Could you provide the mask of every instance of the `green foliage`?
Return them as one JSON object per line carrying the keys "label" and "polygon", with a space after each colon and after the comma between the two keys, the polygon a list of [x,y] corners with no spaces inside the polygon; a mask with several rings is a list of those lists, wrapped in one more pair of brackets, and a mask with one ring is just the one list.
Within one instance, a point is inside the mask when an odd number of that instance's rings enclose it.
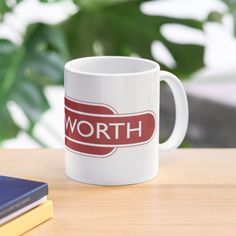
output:
{"label": "green foliage", "polygon": [[[138,0],[96,0],[96,2],[93,0],[74,0],[74,2],[78,4],[81,9],[87,11],[99,10],[103,8],[105,8],[109,6],[116,5],[125,2],[137,1]],[[145,2],[143,1],[138,1],[140,2]]]}
{"label": "green foliage", "polygon": [[[69,19],[63,24],[63,31],[67,40],[72,58],[80,57],[84,56],[101,54],[108,55],[126,55],[137,54],[142,57],[147,58],[154,59],[151,52],[151,43],[155,40],[161,41],[169,50],[176,61],[177,66],[172,70],[164,65],[161,65],[163,69],[168,69],[180,76],[181,78],[185,78],[193,72],[203,67],[203,59],[204,49],[201,45],[185,44],[177,44],[170,41],[163,37],[160,30],[163,25],[172,23],[185,25],[186,26],[201,30],[202,28],[202,22],[195,20],[174,18],[163,16],[154,16],[146,15],[141,12],[139,7],[141,1],[134,0],[132,1],[119,1],[121,4],[110,4],[106,7],[100,8],[96,11],[96,3],[91,6],[88,4],[80,11]],[[78,0],[78,2],[87,2],[84,0]],[[104,3],[104,0],[100,0],[99,3]],[[96,46],[100,49],[96,51]],[[109,3],[115,1],[108,1]]]}
{"label": "green foliage", "polygon": [[236,37],[236,0],[223,0],[224,3],[228,6],[228,10],[231,15],[233,16],[234,22],[234,33]]}
{"label": "green foliage", "polygon": [[[202,30],[202,22],[190,19],[180,19],[171,17],[146,15],[141,12],[140,5],[145,0],[74,0],[75,4],[78,4],[80,10],[63,22],[57,25],[49,25],[37,24],[29,26],[23,40],[22,45],[15,45],[11,42],[7,40],[0,40],[0,141],[15,137],[22,128],[18,126],[9,112],[8,106],[10,101],[14,101],[23,111],[29,121],[29,127],[24,131],[33,137],[33,128],[44,112],[49,108],[49,104],[45,96],[44,91],[45,87],[51,85],[63,85],[63,66],[66,61],[73,58],[94,55],[137,55],[146,58],[154,59],[151,51],[151,45],[153,41],[158,40],[162,42],[170,52],[176,61],[176,67],[172,69],[168,68],[164,65],[161,65],[162,69],[167,69],[178,75],[183,79],[188,77],[190,74],[203,67],[203,58],[204,50],[203,46],[191,44],[179,44],[172,42],[164,37],[161,33],[161,27],[166,24],[179,24],[196,29]],[[0,1],[0,13],[5,13],[12,10],[13,6],[9,7],[5,2]],[[52,2],[61,1],[59,0],[38,0],[46,4]]]}
{"label": "green foliage", "polygon": [[28,132],[32,132],[34,126],[42,114],[44,112],[50,107],[44,93],[45,86],[57,84],[62,86],[63,82],[63,66],[68,57],[62,34],[56,27],[50,27],[40,24],[29,27],[24,41],[22,45],[18,47],[8,40],[0,40],[0,116],[1,120],[0,131],[0,141],[16,136],[20,129],[9,113],[8,108],[9,101],[14,101],[23,110],[29,121]]}

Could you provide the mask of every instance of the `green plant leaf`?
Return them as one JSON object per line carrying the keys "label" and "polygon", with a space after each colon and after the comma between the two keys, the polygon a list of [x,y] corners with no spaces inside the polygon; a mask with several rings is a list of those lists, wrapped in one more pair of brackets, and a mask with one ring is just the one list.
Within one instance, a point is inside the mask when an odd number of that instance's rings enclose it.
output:
{"label": "green plant leaf", "polygon": [[21,0],[8,1],[4,0],[0,0],[0,21],[2,20],[5,13],[10,12],[13,10],[13,9]]}
{"label": "green plant leaf", "polygon": [[228,10],[231,15],[232,15],[234,22],[234,33],[236,37],[236,0],[221,0],[228,6]]}
{"label": "green plant leaf", "polygon": [[[1,91],[0,94],[0,142],[6,139],[16,136],[19,131],[19,127],[14,122],[12,117],[11,116],[7,107],[8,99],[3,97]],[[16,46],[15,46],[10,42],[6,40],[2,39],[0,41],[0,90],[3,90],[3,83],[4,81],[3,76],[4,76],[6,72],[6,68],[8,68],[8,64],[13,60],[15,51],[16,51]]]}
{"label": "green plant leaf", "polygon": [[0,142],[5,141],[3,140],[9,139],[16,136],[20,129],[17,125],[18,124],[15,124],[13,119],[8,110],[7,107],[1,104],[0,105]]}
{"label": "green plant leaf", "polygon": [[63,0],[39,0],[40,2],[45,3],[52,3],[61,1]]}
{"label": "green plant leaf", "polygon": [[135,1],[133,0],[95,0],[97,1],[91,0],[74,0],[80,7],[83,10],[93,11],[94,10],[98,10],[105,7],[112,5],[120,4],[121,3],[131,1]]}
{"label": "green plant leaf", "polygon": [[11,10],[11,9],[4,0],[1,0],[0,3],[0,14],[2,15],[7,12]]}
{"label": "green plant leaf", "polygon": [[7,104],[11,101],[14,101],[22,110],[28,119],[30,124],[29,130],[31,130],[44,112],[49,108],[49,104],[44,94],[44,88],[49,85],[59,85],[63,84],[63,65],[68,59],[68,54],[63,36],[58,28],[54,26],[52,27],[41,24],[37,24],[29,27],[22,45],[16,46],[11,42],[7,40],[0,40],[0,114],[0,140],[16,136],[19,131],[19,127],[14,122],[8,110]]}
{"label": "green plant leaf", "polygon": [[[199,45],[173,43],[161,34],[161,28],[167,24],[179,24],[196,29],[202,30],[202,22],[190,19],[180,19],[172,17],[146,15],[140,11],[140,4],[146,0],[74,0],[79,6],[80,11],[72,16],[64,22],[58,25],[51,25],[37,24],[29,26],[26,33],[23,37],[23,41],[22,45],[18,46],[7,40],[0,40],[0,141],[16,136],[20,129],[14,120],[8,109],[9,102],[14,101],[22,110],[28,119],[29,123],[28,132],[32,137],[32,131],[36,123],[44,112],[49,108],[49,104],[45,96],[44,91],[46,86],[63,84],[63,71],[64,63],[69,59],[86,56],[95,55],[137,55],[146,58],[154,59],[151,50],[151,45],[153,41],[157,40],[162,42],[170,52],[178,65],[174,68],[169,68],[161,64],[162,69],[167,69],[173,72],[182,78],[186,78],[192,73],[199,69],[204,65],[203,61],[204,47]],[[9,6],[4,2],[0,2],[0,17],[5,13],[12,10],[15,5]],[[61,1],[59,0],[38,0],[47,3]],[[16,0],[17,4],[21,0]]]}
{"label": "green plant leaf", "polygon": [[[77,0],[81,4],[85,3],[88,5],[61,25],[66,38],[69,43],[69,47],[72,58],[101,54],[106,55],[129,55],[136,54],[142,57],[154,59],[151,52],[151,43],[156,40],[160,41],[168,48],[176,62],[177,66],[173,69],[167,68],[163,64],[161,69],[167,69],[184,78],[199,69],[203,67],[203,63],[204,47],[200,45],[184,44],[180,44],[174,43],[165,38],[161,33],[161,27],[166,24],[179,24],[201,30],[202,28],[202,22],[190,19],[184,19],[162,16],[154,16],[146,15],[140,11],[140,3],[145,1],[136,0],[130,1],[97,1],[105,5],[98,9],[94,6],[93,11],[88,7],[91,1]],[[100,50],[96,50],[96,45],[99,45]]]}

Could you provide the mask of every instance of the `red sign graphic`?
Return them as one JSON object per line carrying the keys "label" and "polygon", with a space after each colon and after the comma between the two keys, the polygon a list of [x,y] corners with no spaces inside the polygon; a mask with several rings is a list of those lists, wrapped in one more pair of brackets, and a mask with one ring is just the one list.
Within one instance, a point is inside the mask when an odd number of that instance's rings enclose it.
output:
{"label": "red sign graphic", "polygon": [[110,155],[119,147],[124,147],[136,145],[141,145],[149,142],[153,135],[155,128],[155,117],[153,112],[147,111],[139,113],[125,114],[117,114],[115,110],[107,105],[101,104],[87,103],[73,100],[65,96],[65,144],[67,148],[77,153],[98,157],[104,157]]}

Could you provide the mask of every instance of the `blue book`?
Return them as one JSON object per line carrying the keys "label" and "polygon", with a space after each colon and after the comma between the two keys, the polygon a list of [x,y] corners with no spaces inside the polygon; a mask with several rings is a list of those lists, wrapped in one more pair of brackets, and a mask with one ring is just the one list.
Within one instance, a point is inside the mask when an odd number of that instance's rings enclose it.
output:
{"label": "blue book", "polygon": [[16,178],[4,176],[0,176],[0,220],[5,217],[41,199],[48,195],[48,186],[46,183]]}

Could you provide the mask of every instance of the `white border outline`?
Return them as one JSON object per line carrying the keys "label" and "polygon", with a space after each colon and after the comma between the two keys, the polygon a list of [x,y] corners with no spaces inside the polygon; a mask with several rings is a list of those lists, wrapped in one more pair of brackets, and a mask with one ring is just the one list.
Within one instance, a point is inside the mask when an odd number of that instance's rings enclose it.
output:
{"label": "white border outline", "polygon": [[70,151],[81,155],[95,157],[99,158],[100,157],[102,158],[107,157],[113,154],[119,147],[121,148],[126,147],[139,146],[148,143],[153,139],[154,135],[156,132],[157,124],[156,119],[156,115],[153,111],[149,110],[147,110],[143,112],[136,112],[132,113],[118,114],[116,110],[112,107],[106,104],[102,103],[87,102],[71,98],[66,95],[65,94],[65,98],[74,102],[79,102],[85,105],[92,105],[101,106],[101,105],[112,110],[115,114],[98,114],[83,112],[78,111],[70,108],[65,105],[64,106],[66,109],[72,112],[79,114],[91,116],[96,117],[94,116],[101,117],[115,117],[113,116],[120,117],[127,117],[133,114],[138,115],[152,114],[154,118],[154,124],[155,126],[151,137],[147,140],[143,142],[141,142],[130,144],[110,145],[112,144],[100,144],[88,143],[80,141],[75,140],[65,135],[65,136],[68,140],[77,144],[80,144],[88,146],[103,147],[113,147],[113,150],[107,154],[103,155],[89,154],[87,154],[83,152],[76,151],[70,148],[66,145],[64,146]]}
{"label": "white border outline", "polygon": [[[118,114],[116,110],[111,106],[108,105],[104,103],[99,103],[91,102],[83,101],[75,99],[74,99],[70,97],[65,94],[64,97],[67,99],[72,101],[73,102],[79,103],[78,102],[84,105],[92,105],[101,107],[101,105],[111,110],[116,114]],[[64,103],[64,107],[65,107],[69,109],[74,110],[70,108],[68,108]],[[88,113],[86,114],[90,114],[92,113]]]}

